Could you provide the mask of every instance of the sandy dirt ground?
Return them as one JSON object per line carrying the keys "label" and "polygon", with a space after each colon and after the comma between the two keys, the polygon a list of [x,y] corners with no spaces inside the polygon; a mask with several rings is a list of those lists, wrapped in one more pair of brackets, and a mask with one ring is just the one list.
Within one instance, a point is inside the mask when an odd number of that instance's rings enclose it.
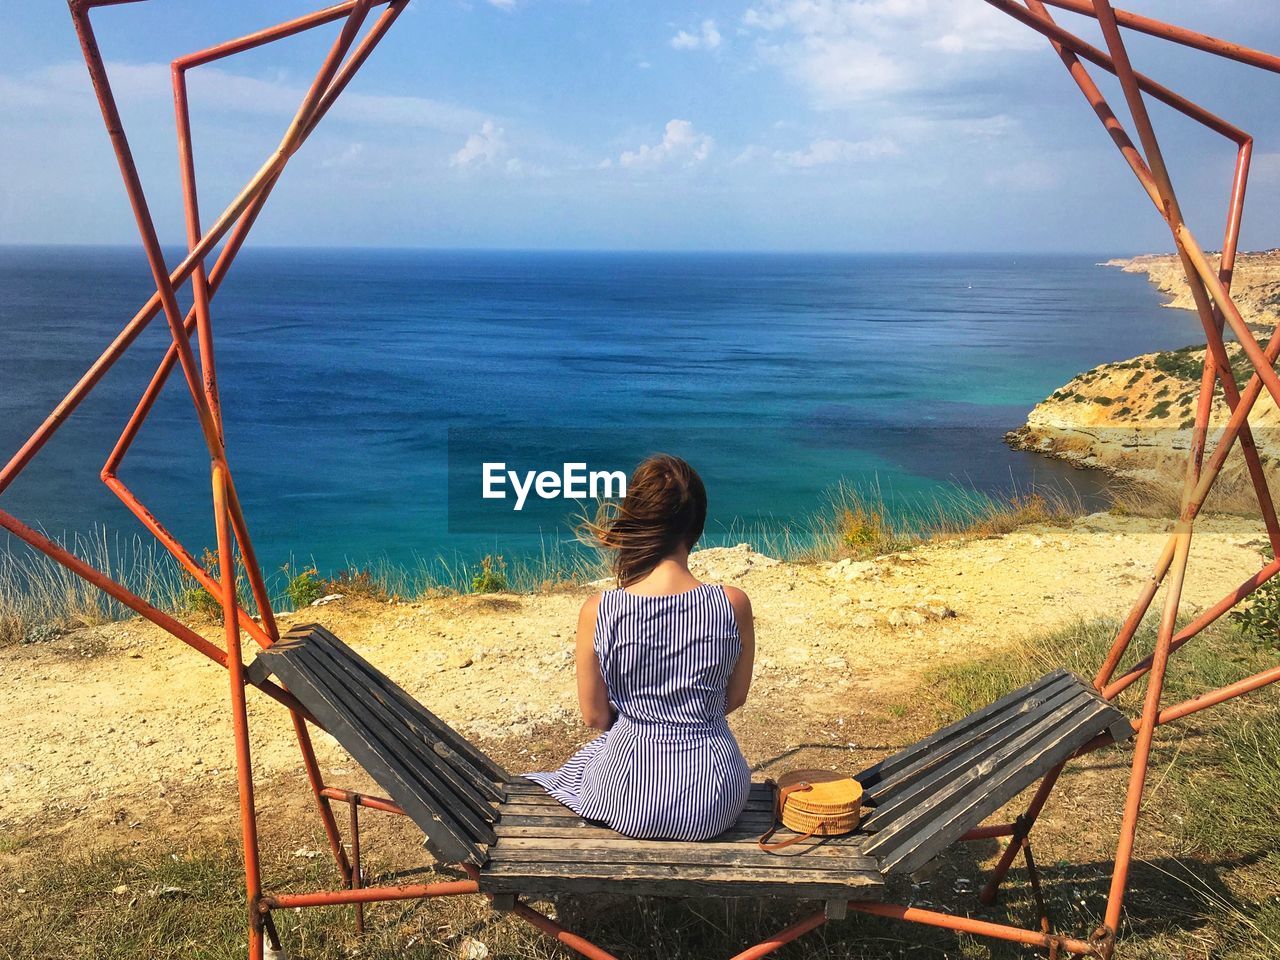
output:
{"label": "sandy dirt ground", "polygon": [[[932,544],[869,561],[803,565],[778,562],[742,547],[695,553],[694,571],[707,580],[739,585],[751,595],[757,616],[758,662],[751,702],[732,719],[750,763],[765,772],[809,743],[843,751],[844,763],[868,762],[890,745],[860,742],[859,730],[890,728],[924,668],[950,658],[966,657],[1080,618],[1124,615],[1145,578],[1165,536],[1148,520],[1095,514],[1065,527],[1028,527],[1007,536]],[[111,821],[121,808],[163,815],[193,796],[235,798],[226,673],[144,621],[82,629],[55,642],[0,649],[0,824],[59,823],[66,829]],[[514,771],[549,768],[589,734],[577,721],[571,651],[576,611],[589,589],[546,594],[445,597],[393,604],[343,600],[283,617],[284,624],[321,621],[450,723],[492,749]],[[1238,521],[1210,520],[1199,527],[1184,611],[1201,608],[1224,594],[1261,565],[1264,540]],[[250,707],[255,767],[261,782],[287,781],[301,791],[302,771],[286,714],[273,702],[251,690]],[[318,733],[317,750],[327,778],[337,786],[367,782],[337,743]],[[208,624],[203,632],[218,643],[218,625]]]}

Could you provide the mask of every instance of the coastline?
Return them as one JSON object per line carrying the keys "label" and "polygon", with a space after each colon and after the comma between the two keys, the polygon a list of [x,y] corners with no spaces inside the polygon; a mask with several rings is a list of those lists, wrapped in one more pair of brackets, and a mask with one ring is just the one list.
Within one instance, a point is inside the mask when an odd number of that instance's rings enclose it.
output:
{"label": "coastline", "polygon": [[[1194,345],[1175,350],[1147,353],[1122,361],[1098,365],[1075,376],[1031,409],[1023,426],[1005,435],[1012,448],[1038,453],[1081,468],[1100,469],[1115,477],[1164,486],[1181,484],[1189,449],[1205,349]],[[1247,322],[1264,340],[1280,322],[1280,250],[1240,254],[1231,290]],[[1167,308],[1196,309],[1176,255],[1148,255],[1106,261],[1098,265],[1146,275],[1149,282],[1168,298]],[[1270,395],[1261,395],[1249,419],[1264,467],[1280,463],[1280,412]],[[1244,384],[1253,370],[1239,345],[1230,341],[1226,346],[1237,384]],[[1210,413],[1210,432],[1225,426],[1230,412],[1218,391]],[[1234,450],[1227,470],[1243,470],[1243,458]]]}

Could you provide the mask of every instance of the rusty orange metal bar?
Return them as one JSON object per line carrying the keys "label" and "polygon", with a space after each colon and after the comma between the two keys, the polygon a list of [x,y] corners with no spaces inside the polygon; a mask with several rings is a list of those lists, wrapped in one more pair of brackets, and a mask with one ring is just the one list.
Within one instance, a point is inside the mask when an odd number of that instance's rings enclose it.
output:
{"label": "rusty orange metal bar", "polygon": [[[1065,47],[1084,59],[1114,74],[1116,69],[1111,56],[1050,20],[1040,16],[1012,0],[983,0],[989,4],[1034,30]],[[1211,129],[1237,142],[1248,139],[1247,133],[1144,74],[1137,74],[1137,82],[1141,90],[1176,110],[1202,123]]]}
{"label": "rusty orange metal bar", "polygon": [[589,960],[618,960],[618,958],[582,937],[569,931],[544,914],[530,907],[526,903],[517,902],[512,912],[551,938],[563,944]]}
{"label": "rusty orange metal bar", "polygon": [[1087,956],[1106,957],[1110,940],[1102,937],[1095,941],[1082,940],[918,908],[893,904],[850,901],[847,908],[866,914],[942,928],[1004,941]]}
{"label": "rusty orange metal bar", "polygon": [[374,887],[305,893],[271,893],[262,895],[259,899],[259,913],[274,910],[348,905],[358,903],[370,903],[476,894],[480,893],[478,884],[473,880],[456,880],[428,884]]}
{"label": "rusty orange metal bar", "polygon": [[335,787],[326,787],[320,792],[324,797],[350,804],[354,804],[371,809],[403,816],[407,816],[404,810],[392,801],[384,798],[362,794]]}
{"label": "rusty orange metal bar", "polygon": [[[1174,652],[1189,640],[1252,594],[1259,587],[1280,572],[1280,560],[1272,560],[1257,573],[1243,582],[1238,588],[1204,611],[1174,636],[1170,646],[1170,653]],[[1121,692],[1148,672],[1152,663],[1152,657],[1147,657],[1130,668],[1123,676],[1106,686],[1101,692],[1106,699],[1115,699]]]}
{"label": "rusty orange metal bar", "polygon": [[[153,277],[155,292],[0,471],[0,493],[25,468],[152,320],[163,311],[170,330],[170,344],[102,469],[101,479],[154,536],[223,606],[224,650],[1,510],[0,526],[228,669],[250,925],[250,956],[258,960],[272,909],[480,894],[477,870],[467,865],[471,880],[391,887],[363,887],[359,872],[358,808],[363,807],[404,815],[398,804],[325,785],[308,732],[310,717],[290,693],[269,681],[253,684],[289,708],[308,780],[346,890],[274,895],[262,893],[241,639],[242,632],[267,647],[279,634],[226,453],[216,367],[212,301],[285,167],[401,12],[408,0],[350,0],[174,59],[171,67],[188,253],[172,271],[166,266],[89,18],[89,10],[130,0],[70,0],[71,13]],[[1230,294],[1252,151],[1252,139],[1245,131],[1134,69],[1120,33],[1121,27],[1279,73],[1280,57],[1112,7],[1108,0],[985,0],[1049,40],[1171,231],[1206,334],[1206,355],[1178,524],[1098,674],[1096,685],[1112,698],[1141,676],[1150,676],[1138,732],[1104,928],[1090,941],[894,904],[850,902],[853,910],[1059,951],[1110,957],[1127,881],[1154,728],[1280,680],[1278,667],[1172,706],[1161,707],[1163,683],[1171,653],[1280,571],[1275,560],[1178,632],[1174,631],[1195,518],[1238,437],[1272,547],[1280,546],[1280,524],[1247,418],[1264,388],[1280,402],[1280,378],[1273,367],[1280,352],[1280,334],[1262,348],[1247,328]],[[276,149],[206,231],[201,225],[185,71],[338,20],[343,25]],[[119,477],[120,466],[176,366],[183,372],[211,458],[212,507],[217,532],[218,578],[211,576]],[[1184,221],[1142,96],[1149,95],[1237,144],[1221,258],[1215,270]],[[1013,838],[983,895],[999,885],[1059,779],[1061,766],[1043,779],[1026,813],[1012,824],[983,825],[961,839]],[[1162,583],[1169,584],[1154,653],[1112,682],[1112,677]],[[1142,147],[1138,150],[1087,72],[1082,59],[1118,76]],[[515,914],[590,960],[614,960],[611,955],[519,901]],[[1045,4],[1094,17],[1104,32],[1105,52],[1055,24]],[[765,957],[827,921],[815,913],[738,955],[737,960]],[[1255,369],[1245,389],[1237,390],[1222,336],[1229,326]],[[1231,414],[1206,462],[1209,412],[1218,382]],[[262,623],[257,623],[236,597],[237,549],[245,568]],[[353,856],[346,858],[330,801],[350,804]],[[176,290],[190,280],[193,305],[184,316],[178,308]],[[356,43],[371,7],[388,7]],[[1105,745],[1101,737],[1077,751],[1077,756]],[[226,243],[210,268],[205,263],[225,237]]]}
{"label": "rusty orange metal bar", "polygon": [[731,960],[755,960],[773,953],[805,934],[821,926],[828,921],[824,912],[817,912],[788,927],[762,942],[735,955]]}
{"label": "rusty orange metal bar", "polygon": [[[1252,48],[1117,8],[1113,11],[1115,18],[1120,26],[1252,66],[1275,72],[1280,72],[1280,58]],[[1093,17],[1097,15],[1089,0],[1042,0],[1049,5]]]}

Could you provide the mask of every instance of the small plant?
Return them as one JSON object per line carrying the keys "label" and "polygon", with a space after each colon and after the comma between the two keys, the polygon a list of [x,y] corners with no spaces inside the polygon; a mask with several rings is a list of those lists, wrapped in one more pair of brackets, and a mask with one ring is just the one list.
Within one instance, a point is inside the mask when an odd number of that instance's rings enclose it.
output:
{"label": "small plant", "polygon": [[[200,617],[212,619],[222,616],[222,604],[189,573],[183,570],[182,575],[184,586],[178,597],[178,608]],[[217,555],[209,548],[205,548],[200,559],[201,566],[212,580],[221,584],[220,566]],[[242,606],[247,606],[248,600],[245,588],[245,579],[242,566],[237,562],[235,581],[235,589],[237,600]]]}
{"label": "small plant", "polygon": [[1231,613],[1228,618],[1261,649],[1280,650],[1280,580],[1272,577],[1252,594],[1247,605]]}
{"label": "small plant", "polygon": [[506,573],[506,564],[503,556],[486,555],[481,561],[480,569],[472,579],[471,586],[473,593],[488,593],[504,591],[508,589],[508,581]]}
{"label": "small plant", "polygon": [[295,575],[291,575],[291,567],[287,564],[281,569],[289,579],[286,589],[286,593],[295,610],[307,607],[325,595],[324,583],[319,579],[317,570],[314,566],[303,569]]}
{"label": "small plant", "polygon": [[333,594],[379,601],[389,600],[388,590],[382,581],[375,577],[369,569],[340,570],[333,578],[318,581],[323,593]]}
{"label": "small plant", "polygon": [[845,507],[839,519],[840,538],[843,546],[859,555],[872,555],[884,551],[894,538],[885,514],[878,508],[861,503],[855,503]]}

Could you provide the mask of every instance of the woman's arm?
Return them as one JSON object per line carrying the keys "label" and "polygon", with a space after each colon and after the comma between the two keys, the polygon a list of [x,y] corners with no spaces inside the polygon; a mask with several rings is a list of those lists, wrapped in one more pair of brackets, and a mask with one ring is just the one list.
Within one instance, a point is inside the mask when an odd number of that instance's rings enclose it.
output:
{"label": "woman's arm", "polygon": [[587,726],[607,731],[613,723],[613,712],[607,698],[606,688],[594,647],[594,640],[599,604],[601,597],[598,593],[585,602],[580,612],[576,636],[575,655],[578,692],[582,716]]}
{"label": "woman's arm", "polygon": [[725,591],[733,609],[741,642],[741,652],[730,676],[727,688],[726,713],[730,713],[744,705],[747,699],[753,672],[755,645],[754,621],[750,600],[743,591],[732,587],[724,587]]}

